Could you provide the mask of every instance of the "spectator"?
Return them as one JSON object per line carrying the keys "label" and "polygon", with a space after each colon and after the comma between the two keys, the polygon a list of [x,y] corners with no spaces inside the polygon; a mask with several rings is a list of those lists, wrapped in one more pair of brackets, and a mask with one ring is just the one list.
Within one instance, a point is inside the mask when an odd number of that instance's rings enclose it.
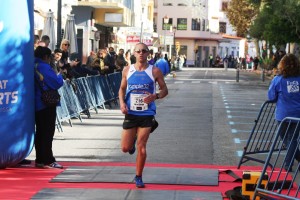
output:
{"label": "spectator", "polygon": [[185,54],[183,56],[184,61],[183,66],[186,67],[187,65],[186,64],[187,58]]}
{"label": "spectator", "polygon": [[114,73],[114,71],[116,68],[115,61],[116,63],[116,54],[113,47],[109,47],[109,50],[107,54],[104,58],[105,65],[107,65],[109,67],[108,72],[108,74],[113,73]]}
{"label": "spectator", "polygon": [[164,58],[167,62],[169,66],[169,70],[168,70],[170,73],[171,66],[170,59],[169,59],[167,54],[165,54]]}
{"label": "spectator", "polygon": [[242,68],[242,69],[246,69],[247,63],[246,58],[245,57],[241,58]]}
{"label": "spectator", "polygon": [[34,51],[36,48],[37,47],[39,46],[40,38],[38,35],[34,35]]}
{"label": "spectator", "polygon": [[52,151],[52,143],[55,131],[56,113],[56,106],[51,107],[47,106],[42,102],[41,97],[41,88],[44,90],[58,90],[63,84],[63,79],[61,74],[57,74],[52,70],[50,65],[51,55],[51,51],[49,48],[40,46],[36,48],[34,53],[35,57],[35,96],[35,122],[36,126],[35,143],[36,157],[35,162],[35,166],[39,168],[63,168],[63,166],[57,163]]}
{"label": "spectator", "polygon": [[62,68],[64,64],[61,62],[60,62],[62,55],[62,50],[60,49],[55,49],[53,54],[52,55],[51,63],[50,64],[52,68],[53,68],[56,73],[60,72],[61,70],[61,66]]}
{"label": "spectator", "polygon": [[179,70],[182,70],[184,62],[184,58],[183,55],[180,55],[178,59],[178,62]]}
{"label": "spectator", "polygon": [[217,55],[215,59],[215,63],[214,61],[213,67],[220,67],[220,63],[221,59],[219,55]]}
{"label": "spectator", "polygon": [[159,56],[160,56],[159,58],[154,65],[159,68],[164,76],[165,76],[170,72],[169,69],[169,65],[167,61],[165,59],[162,53],[160,53]]}
{"label": "spectator", "polygon": [[131,55],[131,51],[129,50],[127,50],[125,54],[125,59],[127,63],[128,66],[132,65],[131,64],[131,58],[130,60]]}
{"label": "spectator", "polygon": [[227,69],[228,67],[228,56],[226,55],[223,59],[224,68]]}
{"label": "spectator", "polygon": [[50,39],[48,35],[43,35],[39,44],[41,46],[48,47],[50,43]]}
{"label": "spectator", "polygon": [[91,68],[91,64],[96,57],[97,56],[94,51],[91,51],[89,56],[87,58],[86,67]]}
{"label": "spectator", "polygon": [[155,64],[156,60],[154,58],[154,53],[152,49],[150,50],[149,51],[149,55],[147,59],[148,60],[148,64],[153,65]]}
{"label": "spectator", "polygon": [[70,63],[69,62],[69,51],[68,53],[70,45],[70,44],[68,40],[67,39],[63,39],[61,43],[60,48],[62,51],[62,57],[61,59],[64,64]]}
{"label": "spectator", "polygon": [[[278,65],[278,75],[274,77],[269,87],[268,94],[268,99],[276,102],[276,106],[275,117],[279,125],[284,118],[289,117],[300,118],[300,67],[298,58],[292,54],[286,54],[281,60]],[[292,167],[294,162],[293,157],[295,151],[295,159],[300,163],[300,153],[297,145],[298,141],[297,140],[299,133],[299,127],[297,127],[297,123],[290,123],[286,122],[281,125],[285,128],[281,129],[281,137],[286,140],[283,141],[287,148],[290,144],[290,146],[287,153],[285,163],[283,163],[284,167],[288,172],[292,171]],[[296,134],[293,138],[294,130]],[[295,131],[296,127],[298,131]]]}
{"label": "spectator", "polygon": [[228,58],[228,68],[233,68],[233,57],[231,54]]}
{"label": "spectator", "polygon": [[108,73],[108,67],[109,66],[105,65],[104,58],[107,54],[107,51],[105,49],[101,49],[99,50],[98,50],[96,58],[95,58],[91,64],[92,69],[95,70],[100,71],[98,72],[102,75],[104,75]]}
{"label": "spectator", "polygon": [[68,80],[72,81],[72,79],[76,77],[80,77],[80,73],[79,75],[73,68],[74,67],[81,62],[78,61],[78,60],[70,62],[69,56],[69,52],[68,52],[70,45],[69,41],[65,39],[63,39],[61,43],[60,48],[62,50],[62,54],[61,61],[64,65],[64,66],[60,68],[67,71],[64,74],[64,79],[68,79]]}
{"label": "spectator", "polygon": [[133,53],[130,57],[130,62],[131,64],[135,64],[136,62],[136,58]]}
{"label": "spectator", "polygon": [[213,67],[213,57],[211,53],[209,56],[209,67]]}
{"label": "spectator", "polygon": [[[73,58],[76,61],[74,62],[73,63],[77,63],[76,65],[72,66],[71,67],[72,72],[74,76],[74,78],[87,77],[85,76],[91,75],[95,75],[99,74],[99,72],[95,70],[92,70],[86,67],[86,65],[82,65],[80,60],[77,56],[77,54],[72,54]],[[70,66],[72,63],[72,61],[71,63]]]}
{"label": "spectator", "polygon": [[124,54],[124,49],[119,49],[119,52],[116,58],[116,71],[122,72],[124,67],[128,64],[125,59]]}
{"label": "spectator", "polygon": [[259,62],[259,59],[256,55],[253,61],[254,65],[254,71],[257,70]]}

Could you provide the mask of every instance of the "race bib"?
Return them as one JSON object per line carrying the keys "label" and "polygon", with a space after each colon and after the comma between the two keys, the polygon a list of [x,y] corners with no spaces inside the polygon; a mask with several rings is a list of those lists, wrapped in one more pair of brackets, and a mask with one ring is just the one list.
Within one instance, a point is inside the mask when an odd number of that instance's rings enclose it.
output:
{"label": "race bib", "polygon": [[130,109],[134,111],[143,111],[148,109],[148,104],[144,103],[144,98],[147,97],[147,94],[131,94],[130,97]]}

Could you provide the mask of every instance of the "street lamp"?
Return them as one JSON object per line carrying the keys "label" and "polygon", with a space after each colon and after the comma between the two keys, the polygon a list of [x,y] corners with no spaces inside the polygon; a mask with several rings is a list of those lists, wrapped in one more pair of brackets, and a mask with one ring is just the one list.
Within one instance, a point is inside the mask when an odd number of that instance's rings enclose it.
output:
{"label": "street lamp", "polygon": [[171,32],[173,32],[173,49],[174,47],[173,52],[173,56],[177,57],[175,56],[177,56],[175,45],[175,35],[177,27],[176,26],[172,26],[174,27],[171,27]]}
{"label": "street lamp", "polygon": [[169,23],[169,17],[167,15],[163,18],[164,30],[164,49],[166,52],[166,28],[167,30],[166,25],[167,24]]}

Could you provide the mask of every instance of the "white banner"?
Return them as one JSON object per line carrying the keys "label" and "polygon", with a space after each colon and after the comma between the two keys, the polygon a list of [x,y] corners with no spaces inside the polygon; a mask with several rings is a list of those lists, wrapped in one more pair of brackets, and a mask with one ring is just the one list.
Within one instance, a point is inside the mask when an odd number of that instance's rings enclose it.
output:
{"label": "white banner", "polygon": [[[174,36],[160,36],[160,44],[162,45],[166,44],[164,45],[173,45],[174,41]],[[164,40],[165,37],[165,42]]]}

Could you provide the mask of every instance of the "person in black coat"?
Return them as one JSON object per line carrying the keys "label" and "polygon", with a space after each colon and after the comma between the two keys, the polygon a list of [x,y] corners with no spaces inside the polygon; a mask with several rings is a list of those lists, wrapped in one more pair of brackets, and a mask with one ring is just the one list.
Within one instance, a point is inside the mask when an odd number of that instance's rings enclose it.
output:
{"label": "person in black coat", "polygon": [[109,47],[109,50],[107,55],[105,56],[104,61],[105,65],[108,66],[108,74],[113,73],[114,73],[114,72],[116,68],[115,61],[116,63],[116,54],[113,47]]}

